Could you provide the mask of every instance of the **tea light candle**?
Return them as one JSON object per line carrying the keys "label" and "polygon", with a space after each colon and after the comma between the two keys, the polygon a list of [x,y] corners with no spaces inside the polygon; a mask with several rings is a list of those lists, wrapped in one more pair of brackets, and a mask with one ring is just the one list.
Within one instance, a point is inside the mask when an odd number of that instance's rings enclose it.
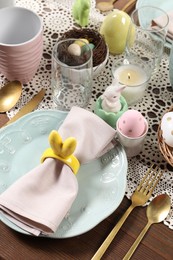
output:
{"label": "tea light candle", "polygon": [[147,85],[148,79],[149,81],[149,76],[143,69],[136,65],[128,64],[127,65],[123,65],[119,67],[113,72],[113,76],[118,79],[119,83],[120,83],[127,86],[122,92],[122,94],[125,98],[129,106],[135,103],[143,97]]}

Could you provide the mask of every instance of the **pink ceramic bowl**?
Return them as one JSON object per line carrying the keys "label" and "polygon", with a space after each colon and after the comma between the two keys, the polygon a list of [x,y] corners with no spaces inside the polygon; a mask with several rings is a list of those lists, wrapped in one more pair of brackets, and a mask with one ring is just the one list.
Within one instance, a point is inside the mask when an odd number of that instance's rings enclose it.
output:
{"label": "pink ceramic bowl", "polygon": [[43,51],[43,27],[42,22],[40,18],[37,14],[30,10],[25,8],[15,6],[12,7],[0,9],[0,66],[0,72],[9,80],[18,80],[22,82],[22,83],[26,83],[32,79],[37,70],[39,66]]}
{"label": "pink ceramic bowl", "polygon": [[34,49],[39,49],[39,47],[43,40],[43,29],[40,34],[32,41],[27,42],[22,44],[8,45],[1,45],[1,41],[0,44],[0,55],[15,56],[16,56],[27,53],[31,53],[33,49],[34,52],[36,50]]}
{"label": "pink ceramic bowl", "polygon": [[43,51],[39,50],[38,51],[29,55],[24,55],[20,57],[21,56],[15,57],[8,57],[10,56],[4,57],[0,57],[0,65],[10,67],[15,66],[19,66],[19,64],[21,64],[20,66],[25,64],[27,65],[27,64],[29,65],[31,63],[35,63],[36,60],[40,59],[40,56],[42,56],[42,52]]}

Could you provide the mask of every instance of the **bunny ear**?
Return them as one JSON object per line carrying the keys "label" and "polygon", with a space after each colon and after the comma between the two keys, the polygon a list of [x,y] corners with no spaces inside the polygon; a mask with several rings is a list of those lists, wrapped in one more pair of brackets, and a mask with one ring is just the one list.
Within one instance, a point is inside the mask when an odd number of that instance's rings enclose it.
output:
{"label": "bunny ear", "polygon": [[121,86],[119,86],[117,90],[116,91],[116,92],[121,93],[123,90],[124,89],[127,87],[124,85]]}
{"label": "bunny ear", "polygon": [[61,156],[64,158],[68,157],[73,154],[73,153],[75,150],[77,143],[75,138],[71,137],[70,137],[66,139],[63,144],[61,152]]}
{"label": "bunny ear", "polygon": [[118,78],[113,78],[112,83],[113,86],[118,85],[119,85],[119,83]]}
{"label": "bunny ear", "polygon": [[51,132],[49,136],[49,142],[52,149],[56,155],[59,155],[61,152],[62,146],[63,144],[62,139],[58,132],[54,130],[52,131]]}
{"label": "bunny ear", "polygon": [[51,147],[47,148],[42,155],[41,160],[42,164],[45,160],[45,159],[50,158],[56,159],[69,166],[75,174],[78,172],[80,165],[79,161],[78,160],[73,154],[74,151],[76,147],[77,143],[76,139],[72,137],[67,138],[64,142],[63,142],[61,137],[57,131],[54,130],[50,132],[49,138],[49,142]]}
{"label": "bunny ear", "polygon": [[57,131],[54,130],[50,132],[49,138],[49,142],[52,149],[55,154],[61,156],[63,158],[70,157],[68,156],[72,155],[76,147],[77,143],[75,138],[71,137],[68,138],[63,142],[61,137]]}

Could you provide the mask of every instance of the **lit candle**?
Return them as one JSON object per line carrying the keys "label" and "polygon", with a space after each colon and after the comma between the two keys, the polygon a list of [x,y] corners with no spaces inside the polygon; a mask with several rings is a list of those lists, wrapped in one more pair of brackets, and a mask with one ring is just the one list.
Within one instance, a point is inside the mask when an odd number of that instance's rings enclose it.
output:
{"label": "lit candle", "polygon": [[122,94],[125,98],[129,106],[135,103],[143,97],[147,84],[149,77],[145,71],[143,69],[136,65],[129,64],[127,65],[123,65],[119,67],[113,72],[113,76],[118,79],[119,83],[120,83],[127,86],[123,91]]}

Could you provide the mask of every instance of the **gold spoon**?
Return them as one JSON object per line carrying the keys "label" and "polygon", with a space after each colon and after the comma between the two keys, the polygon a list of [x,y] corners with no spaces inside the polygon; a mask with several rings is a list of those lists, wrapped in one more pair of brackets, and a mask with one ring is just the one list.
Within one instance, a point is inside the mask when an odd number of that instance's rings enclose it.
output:
{"label": "gold spoon", "polygon": [[15,105],[18,101],[21,95],[22,91],[22,84],[18,81],[12,81],[10,82],[0,89],[0,113],[2,113],[6,112],[11,109],[11,108],[15,106]]}
{"label": "gold spoon", "polygon": [[126,5],[122,8],[122,11],[126,12],[129,7],[133,4],[135,4],[136,0],[132,0],[128,1]]}
{"label": "gold spoon", "polygon": [[163,195],[158,195],[158,196],[154,198],[147,208],[147,215],[148,221],[146,225],[141,232],[129,250],[123,259],[124,260],[130,259],[139,244],[149,228],[152,224],[162,222],[167,216],[169,212],[171,205],[170,197],[166,194],[161,194]]}
{"label": "gold spoon", "polygon": [[[109,1],[105,2],[107,1],[97,3],[96,6],[96,8],[103,12],[106,12],[111,10],[115,7],[114,6],[113,4],[117,1],[115,0],[111,0]],[[121,10],[125,12],[126,12],[129,7],[133,4],[135,4],[136,0],[130,0],[130,2],[129,0]]]}
{"label": "gold spoon", "polygon": [[113,5],[116,0],[109,0],[111,1],[100,2],[96,4],[96,8],[103,12],[109,11],[113,9],[114,6]]}

